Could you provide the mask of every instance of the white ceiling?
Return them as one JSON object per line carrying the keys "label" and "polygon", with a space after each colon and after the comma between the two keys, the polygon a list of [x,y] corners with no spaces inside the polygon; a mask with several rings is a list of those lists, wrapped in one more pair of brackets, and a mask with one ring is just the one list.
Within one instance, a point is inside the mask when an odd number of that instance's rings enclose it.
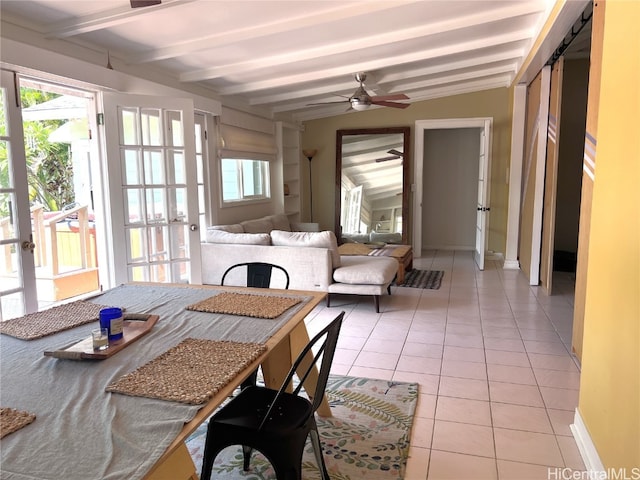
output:
{"label": "white ceiling", "polygon": [[[210,90],[214,97],[231,106],[249,106],[279,118],[301,121],[340,114],[348,110],[348,99],[358,86],[353,74],[362,71],[368,74],[366,86],[370,95],[405,93],[411,98],[404,103],[510,85],[547,17],[552,0],[514,0],[322,1],[162,0],[162,5],[133,9],[127,0],[1,0],[0,7],[4,35],[16,31],[46,40],[45,47],[69,54],[88,50],[107,64],[107,51],[115,69],[140,69],[167,74],[186,84],[193,83]],[[310,103],[341,101],[345,102],[324,106],[308,107]]]}

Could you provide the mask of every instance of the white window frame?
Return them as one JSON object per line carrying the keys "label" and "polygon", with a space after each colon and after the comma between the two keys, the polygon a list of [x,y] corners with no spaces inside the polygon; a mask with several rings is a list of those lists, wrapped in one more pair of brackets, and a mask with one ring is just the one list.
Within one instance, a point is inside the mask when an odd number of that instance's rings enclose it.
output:
{"label": "white window frame", "polygon": [[[271,183],[270,160],[262,158],[252,158],[248,156],[239,155],[237,156],[226,155],[220,159],[220,199],[222,207],[241,204],[263,202],[271,200]],[[244,161],[255,162],[260,162],[260,168],[262,179],[261,184],[262,190],[262,194],[257,195],[245,194],[244,189],[244,170],[242,167]],[[239,194],[239,198],[231,199],[228,200],[224,198],[224,179],[223,162],[227,161],[236,161],[237,187]]]}

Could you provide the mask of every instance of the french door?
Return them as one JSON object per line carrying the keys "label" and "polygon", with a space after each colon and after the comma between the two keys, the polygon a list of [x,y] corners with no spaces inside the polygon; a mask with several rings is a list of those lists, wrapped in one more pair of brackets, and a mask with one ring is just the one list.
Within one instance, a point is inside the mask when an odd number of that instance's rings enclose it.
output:
{"label": "french door", "polygon": [[2,258],[0,262],[0,320],[5,320],[38,311],[34,255],[35,244],[33,243],[28,192],[27,172],[18,81],[13,72],[2,70],[0,86],[0,246]]}
{"label": "french door", "polygon": [[114,285],[134,281],[143,281],[177,283],[200,283],[201,279],[198,223],[198,200],[194,127],[194,112],[192,100],[186,99],[105,93],[103,97],[106,151],[108,162],[109,179],[106,190],[109,204],[113,244],[112,257]]}

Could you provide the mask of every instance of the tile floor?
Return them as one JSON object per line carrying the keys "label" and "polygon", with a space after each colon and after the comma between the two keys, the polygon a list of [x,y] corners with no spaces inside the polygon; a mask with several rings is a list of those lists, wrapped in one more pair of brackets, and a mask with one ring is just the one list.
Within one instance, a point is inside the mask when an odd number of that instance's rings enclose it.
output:
{"label": "tile floor", "polygon": [[484,271],[478,271],[470,252],[430,251],[414,261],[414,268],[445,270],[442,287],[437,290],[392,287],[392,295],[381,298],[381,313],[375,313],[371,297],[332,296],[332,308],[319,306],[307,320],[311,334],[344,309],[346,313],[332,369],[337,374],[419,382],[420,389],[405,480],[424,479],[489,479],[512,480],[563,478],[559,472],[563,469],[583,470],[584,466],[570,430],[578,400],[579,371],[570,352],[573,305],[573,280],[569,274],[561,274],[554,281],[560,293],[548,297],[538,288],[529,287],[523,272],[503,269],[498,262],[488,261]]}

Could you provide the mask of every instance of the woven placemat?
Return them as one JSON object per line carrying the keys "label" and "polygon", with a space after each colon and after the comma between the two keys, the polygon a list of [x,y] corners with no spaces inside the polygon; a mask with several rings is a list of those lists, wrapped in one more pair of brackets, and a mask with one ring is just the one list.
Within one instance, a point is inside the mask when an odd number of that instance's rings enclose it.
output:
{"label": "woven placemat", "polygon": [[98,320],[100,310],[107,306],[84,301],[77,301],[61,305],[45,310],[2,322],[0,322],[0,333],[4,334],[25,340],[33,340],[91,322]]}
{"label": "woven placemat", "polygon": [[18,430],[31,423],[36,419],[36,415],[25,411],[22,411],[11,408],[2,407],[0,410],[0,439]]}
{"label": "woven placemat", "polygon": [[196,311],[211,313],[219,313],[246,316],[258,318],[269,319],[277,318],[288,309],[302,301],[298,298],[266,295],[250,294],[227,292],[223,292],[200,302],[187,306],[186,309]]}
{"label": "woven placemat", "polygon": [[241,371],[266,350],[266,346],[262,344],[207,340],[188,338],[153,360],[107,386],[106,391],[111,392],[196,405],[204,403],[226,385]]}

